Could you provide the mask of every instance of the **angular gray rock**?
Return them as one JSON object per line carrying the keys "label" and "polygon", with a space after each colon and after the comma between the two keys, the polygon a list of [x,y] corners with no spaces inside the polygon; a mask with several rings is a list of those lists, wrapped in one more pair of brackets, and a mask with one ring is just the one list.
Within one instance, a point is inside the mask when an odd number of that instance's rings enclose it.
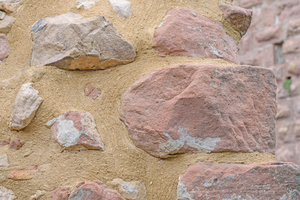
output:
{"label": "angular gray rock", "polygon": [[8,158],[6,154],[1,156],[0,157],[0,170],[3,170],[9,167]]}
{"label": "angular gray rock", "polygon": [[123,39],[110,22],[100,15],[89,18],[82,17],[81,15],[74,13],[67,13],[67,14],[39,19],[32,27],[33,37],[31,65],[46,65],[55,66],[59,68],[70,70],[88,70],[105,69],[105,68],[128,63],[134,61],[136,54],[134,47],[131,43]]}
{"label": "angular gray rock", "polygon": [[126,200],[147,200],[146,189],[145,185],[140,181],[136,181],[126,182],[119,178],[117,178],[107,184],[107,185],[113,189],[117,190]]}
{"label": "angular gray rock", "polygon": [[16,196],[15,196],[13,191],[6,188],[2,186],[0,186],[0,199],[3,200],[15,200],[16,198]]}
{"label": "angular gray rock", "polygon": [[113,8],[113,9],[115,12],[117,14],[125,18],[127,18],[131,16],[131,12],[130,7],[131,9],[131,3],[129,1],[123,0],[109,0],[110,3]]}
{"label": "angular gray rock", "polygon": [[95,5],[95,3],[99,1],[100,0],[76,0],[76,5],[77,9],[78,9],[82,8],[87,9]]}
{"label": "angular gray rock", "polygon": [[6,14],[2,20],[0,18],[0,33],[7,34],[10,30],[15,20],[15,18],[11,16],[7,15]]}
{"label": "angular gray rock", "polygon": [[23,84],[17,95],[15,103],[13,112],[10,118],[10,128],[13,130],[20,130],[24,128],[31,122],[34,117],[36,113],[36,112],[43,101],[43,100],[38,94],[40,93],[36,90],[35,90],[32,83],[26,83],[28,84]]}
{"label": "angular gray rock", "polygon": [[71,150],[83,150],[88,149],[101,150],[105,150],[104,144],[103,144],[101,139],[98,133],[95,122],[93,117],[90,113],[86,112],[68,111],[70,112],[62,113],[60,116],[49,121],[46,125],[51,128],[54,137],[56,141],[65,148]]}

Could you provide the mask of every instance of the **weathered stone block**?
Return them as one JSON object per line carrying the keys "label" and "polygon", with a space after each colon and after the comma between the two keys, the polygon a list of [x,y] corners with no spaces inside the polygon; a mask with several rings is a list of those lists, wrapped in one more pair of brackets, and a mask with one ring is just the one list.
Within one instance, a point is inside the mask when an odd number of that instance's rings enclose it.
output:
{"label": "weathered stone block", "polygon": [[262,7],[261,12],[262,18],[261,16],[263,26],[273,26],[275,23],[275,14],[273,5],[267,5],[269,6]]}
{"label": "weathered stone block", "polygon": [[13,130],[20,130],[26,127],[32,120],[41,104],[42,104],[43,100],[38,94],[39,94],[39,92],[33,88],[33,84],[31,83],[26,83],[28,84],[23,84],[20,90],[19,91],[15,101],[13,113],[11,114],[10,121],[10,128]]}
{"label": "weathered stone block", "polygon": [[69,200],[90,200],[94,199],[101,200],[109,200],[107,199],[116,200],[124,200],[121,195],[117,192],[108,188],[107,187],[105,184],[100,181],[96,180],[92,182],[84,183],[84,182],[77,185],[77,189],[70,195]]}
{"label": "weathered stone block", "polygon": [[297,20],[293,20],[289,22],[287,29],[287,36],[285,37],[289,38],[295,36],[300,35],[300,19],[295,19]]}
{"label": "weathered stone block", "polygon": [[196,165],[190,166],[186,172],[179,179],[178,189],[177,190],[178,200],[207,199],[221,200],[230,199],[240,199],[238,200],[247,199],[270,199],[274,200],[295,199],[300,199],[299,193],[300,167],[292,163],[274,162],[259,164],[244,165],[238,164],[223,164],[198,162]]}
{"label": "weathered stone block", "polygon": [[5,17],[1,20],[0,21],[0,33],[7,34],[10,30],[15,20],[15,18],[11,16],[7,15],[5,15]]}
{"label": "weathered stone block", "polygon": [[123,39],[110,22],[105,17],[100,15],[89,18],[82,17],[81,15],[74,13],[67,13],[67,14],[44,18],[39,19],[32,27],[33,35],[32,53],[31,60],[31,65],[46,65],[55,66],[59,68],[71,70],[88,70],[105,69],[105,68],[128,63],[134,61],[136,54],[134,47],[131,43]]}
{"label": "weathered stone block", "polygon": [[252,10],[245,9],[240,7],[228,5],[224,3],[220,3],[222,4],[219,4],[219,7],[223,13],[223,15],[224,19],[231,23],[232,27],[241,34],[241,36],[245,35],[251,23],[252,17]]}
{"label": "weathered stone block", "polygon": [[300,1],[298,0],[284,0],[282,1],[278,1],[276,4],[276,11],[278,16],[279,14],[279,20],[282,21],[288,21],[295,18],[299,18],[300,16],[300,11],[299,13],[300,7]]}
{"label": "weathered stone block", "polygon": [[294,60],[298,58],[300,58],[300,38],[295,38],[297,39],[293,39],[287,40],[287,41],[283,43],[282,49],[284,58],[286,61],[290,61]]}
{"label": "weathered stone block", "polygon": [[282,28],[280,25],[276,25],[276,26],[269,27],[257,32],[256,32],[255,36],[256,40],[256,47],[260,47],[265,45],[268,44],[276,43],[280,42],[283,38],[283,35]]}
{"label": "weathered stone block", "polygon": [[234,63],[239,63],[237,55],[238,48],[236,43],[233,38],[226,34],[220,22],[205,17],[193,10],[180,7],[169,10],[161,23],[156,30],[154,38],[152,42],[154,48],[159,51],[159,56],[164,56],[168,55],[175,56],[203,57],[204,58],[221,58]]}
{"label": "weathered stone block", "polygon": [[110,3],[113,8],[114,12],[121,16],[125,18],[127,18],[131,16],[131,3],[129,1],[123,0],[109,0]]}
{"label": "weathered stone block", "polygon": [[52,192],[52,200],[68,200],[69,194],[69,188],[61,188],[57,189],[53,191]]}
{"label": "weathered stone block", "polygon": [[179,65],[153,70],[135,83],[126,91],[121,100],[120,119],[127,125],[130,137],[136,146],[157,157],[167,157],[172,154],[185,153],[234,151],[251,152],[255,151],[274,153],[275,149],[276,83],[274,74],[271,70],[257,67],[243,66],[230,67],[207,65]]}
{"label": "weathered stone block", "polygon": [[56,141],[66,149],[75,150],[90,149],[101,150],[105,150],[104,145],[98,133],[94,119],[92,115],[88,112],[84,112],[68,111],[70,112],[63,113],[58,117],[53,119],[47,123],[47,126],[52,128],[51,129],[54,137]]}
{"label": "weathered stone block", "polygon": [[238,0],[240,1],[235,1],[235,5],[237,5],[241,7],[247,8],[251,8],[252,6],[256,6],[262,4],[263,2],[263,0]]}

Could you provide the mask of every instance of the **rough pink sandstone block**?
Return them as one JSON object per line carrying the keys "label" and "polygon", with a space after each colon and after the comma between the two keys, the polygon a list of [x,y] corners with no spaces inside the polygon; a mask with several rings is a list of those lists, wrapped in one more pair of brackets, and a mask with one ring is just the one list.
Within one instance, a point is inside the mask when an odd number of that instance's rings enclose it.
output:
{"label": "rough pink sandstone block", "polygon": [[238,50],[237,45],[233,38],[226,34],[221,23],[215,20],[207,18],[195,11],[185,8],[180,7],[169,10],[161,23],[156,30],[154,38],[152,42],[154,48],[158,51],[160,56],[164,56],[168,55],[175,56],[203,57],[204,58],[221,58],[234,63],[239,63],[237,52]]}
{"label": "rough pink sandstone block", "polygon": [[98,89],[92,86],[88,85],[87,86],[84,91],[85,95],[88,96],[94,100],[98,98],[98,96],[102,95],[101,94],[101,91]]}
{"label": "rough pink sandstone block", "polygon": [[245,35],[251,23],[253,13],[252,10],[247,9],[236,6],[226,5],[228,4],[222,3],[218,5],[223,14],[224,19],[228,21],[232,26],[235,30],[239,32],[241,36]]}
{"label": "rough pink sandstone block", "polygon": [[96,180],[95,181],[86,183],[83,182],[77,185],[77,189],[69,196],[69,200],[116,200],[124,200],[120,194],[114,190],[109,189],[105,184],[100,181]]}
{"label": "rough pink sandstone block", "polygon": [[239,152],[267,152],[274,153],[275,143],[276,88],[276,81],[273,71],[265,68],[246,66],[235,66],[231,67],[207,65],[178,65],[155,70],[147,74],[131,86],[124,94],[121,101],[120,118],[128,127],[129,135],[136,146],[157,157],[167,157],[172,154],[186,153],[234,151]]}
{"label": "rough pink sandstone block", "polygon": [[300,191],[299,187],[300,181],[300,170],[299,166],[292,163],[274,162],[259,164],[244,165],[238,164],[222,164],[198,162],[196,165],[190,166],[186,172],[179,179],[178,189],[177,190],[178,200],[206,199],[221,200],[255,200],[296,200],[300,198]]}
{"label": "rough pink sandstone block", "polygon": [[89,149],[102,150],[106,150],[96,128],[96,125],[93,117],[90,113],[86,112],[69,111],[61,114],[60,116],[51,120],[46,125],[51,128],[53,135],[56,141],[66,149],[75,150]]}

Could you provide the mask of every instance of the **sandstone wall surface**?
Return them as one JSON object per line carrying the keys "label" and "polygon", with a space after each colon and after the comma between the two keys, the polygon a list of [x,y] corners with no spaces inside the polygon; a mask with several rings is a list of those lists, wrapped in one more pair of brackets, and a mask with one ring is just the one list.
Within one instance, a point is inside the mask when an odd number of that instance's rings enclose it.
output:
{"label": "sandstone wall surface", "polygon": [[[156,31],[168,11],[177,7],[189,8],[189,17],[200,15],[217,21],[234,43],[238,43],[242,36],[224,18],[219,6],[222,0],[199,0],[195,1],[179,0],[131,0],[130,14],[121,16],[118,9],[122,9],[122,4],[113,3],[114,9],[109,1],[92,1],[78,9],[75,1],[47,1],[29,0],[21,2],[17,1],[17,7],[10,7],[1,0],[0,9],[16,19],[7,35],[11,50],[9,56],[4,58],[0,68],[0,195],[6,195],[6,199],[28,199],[37,197],[41,199],[75,199],[82,195],[89,195],[101,199],[113,194],[115,198],[122,199],[118,193],[110,189],[120,188],[112,185],[113,180],[118,179],[124,190],[118,192],[126,199],[134,199],[133,195],[137,196],[134,183],[138,182],[141,188],[146,188],[147,200],[157,199],[166,200],[190,198],[188,191],[181,191],[182,187],[179,183],[179,177],[185,173],[189,167],[199,162],[230,163],[235,166],[262,163],[276,160],[273,153],[275,140],[272,126],[276,112],[274,75],[272,71],[254,67],[246,67],[244,71],[249,68],[247,78],[244,78],[242,71],[239,79],[227,88],[229,96],[233,94],[235,102],[243,103],[237,91],[229,88],[240,88],[242,92],[244,83],[259,94],[259,82],[252,80],[263,80],[265,89],[271,94],[267,104],[263,106],[257,101],[247,101],[246,114],[262,107],[268,114],[261,113],[268,130],[260,135],[269,142],[269,147],[260,154],[255,150],[242,148],[233,153],[226,148],[217,153],[191,153],[178,152],[166,159],[154,157],[135,145],[128,132],[126,121],[122,122],[119,117],[122,96],[130,86],[156,69],[189,64],[235,68],[237,64],[226,61],[220,56],[193,57],[181,56],[159,56],[159,52],[154,49],[152,41]],[[124,40],[131,42],[136,51],[136,57],[134,61],[125,65],[120,65],[103,70],[81,71],[70,71],[51,66],[30,65],[33,34],[30,29],[39,19],[68,13],[75,12],[85,17],[93,17],[101,14],[112,24]],[[33,83],[43,101],[29,125],[20,131],[10,130],[10,117],[13,112],[15,99],[22,85],[28,83]],[[105,148],[90,150],[66,149],[56,141],[53,135],[62,134],[64,141],[76,133],[78,137],[84,137],[86,127],[93,127],[92,134],[99,134]],[[232,133],[231,137],[241,141],[250,135],[243,120],[236,118],[232,121],[228,115],[222,117],[223,111],[217,114],[221,125],[226,117],[226,125]],[[94,120],[85,119],[83,114],[80,118],[69,119],[61,117],[58,124],[54,124],[53,132],[45,125],[51,120],[70,111],[86,112],[93,116]],[[208,97],[207,104],[214,113],[215,109],[209,105],[219,106],[218,101]],[[296,190],[294,183],[281,190],[287,197],[289,189]],[[239,113],[239,106],[232,107],[229,114]],[[177,108],[179,117],[183,107],[189,105],[188,101]],[[297,180],[297,167],[293,167],[292,176]],[[218,49],[208,48],[205,49],[219,55]],[[260,134],[261,130],[251,125],[253,132]],[[220,82],[231,80],[220,75]],[[94,121],[88,126],[84,126],[85,121]],[[211,129],[217,125],[207,122]],[[216,90],[216,85],[212,83],[209,87]],[[231,4],[231,0],[223,0],[224,3]],[[127,197],[128,191],[132,191],[131,196]],[[219,92],[214,92],[216,100]],[[232,77],[231,69],[227,76]],[[217,45],[212,37],[211,43]],[[59,124],[66,125],[63,130]],[[265,73],[253,73],[261,70]],[[238,137],[234,131],[241,133]],[[173,90],[169,86],[165,90]],[[128,11],[128,1],[125,7]],[[193,152],[193,147],[187,147]],[[14,1],[7,1],[14,5]],[[83,139],[80,144],[87,141]],[[144,109],[140,113],[148,111]],[[248,79],[251,84],[247,85]],[[161,89],[162,94],[166,91]]]}

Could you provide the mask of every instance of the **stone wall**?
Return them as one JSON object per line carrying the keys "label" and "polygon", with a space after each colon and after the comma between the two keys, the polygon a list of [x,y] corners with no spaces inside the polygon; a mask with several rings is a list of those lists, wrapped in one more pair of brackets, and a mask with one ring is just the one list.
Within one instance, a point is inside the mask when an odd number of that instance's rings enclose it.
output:
{"label": "stone wall", "polygon": [[[237,42],[247,31],[252,18],[252,11],[231,5],[232,1],[208,0],[193,1],[177,0],[104,0],[49,1],[31,0],[0,0],[0,8],[3,18],[0,22],[7,29],[1,34],[0,48],[0,199],[63,200],[131,200],[256,199],[299,199],[299,165],[275,161],[275,127],[277,107],[276,93],[277,87],[275,75],[272,70],[256,66],[239,65]],[[9,25],[4,21],[6,17],[14,17]]]}
{"label": "stone wall", "polygon": [[[249,8],[253,9],[253,18],[252,23],[247,33],[242,39],[239,46],[240,50],[240,59],[242,64],[246,64],[266,67],[274,70],[278,84],[277,98],[278,104],[277,122],[276,127],[277,141],[276,156],[278,160],[300,163],[300,99],[300,51],[300,0],[259,0],[255,1],[245,0],[234,0],[234,4],[245,8]],[[291,77],[292,83],[290,87],[290,92],[282,86],[287,79],[287,77]]]}

